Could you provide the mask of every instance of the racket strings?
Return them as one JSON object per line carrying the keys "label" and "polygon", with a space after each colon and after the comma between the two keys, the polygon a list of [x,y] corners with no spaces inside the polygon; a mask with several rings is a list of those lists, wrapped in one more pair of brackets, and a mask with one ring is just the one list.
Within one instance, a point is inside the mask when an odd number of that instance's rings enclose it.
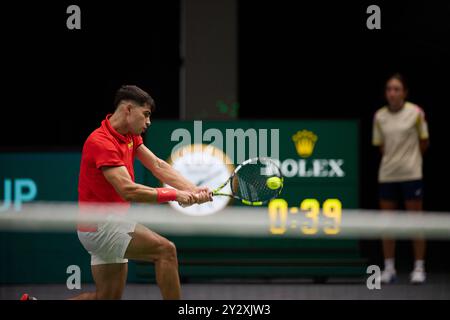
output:
{"label": "racket strings", "polygon": [[241,176],[237,176],[240,195],[241,198],[252,201],[259,201],[258,190],[257,186],[255,186],[255,183],[250,181],[244,180]]}
{"label": "racket strings", "polygon": [[276,166],[267,165],[267,163],[262,163],[259,159],[253,163],[246,164],[239,169],[236,173],[232,184],[233,188],[233,193],[243,199],[254,202],[261,201],[267,201],[277,196],[279,192],[279,189],[273,190],[268,188],[266,182],[269,177],[277,176],[281,176]]}

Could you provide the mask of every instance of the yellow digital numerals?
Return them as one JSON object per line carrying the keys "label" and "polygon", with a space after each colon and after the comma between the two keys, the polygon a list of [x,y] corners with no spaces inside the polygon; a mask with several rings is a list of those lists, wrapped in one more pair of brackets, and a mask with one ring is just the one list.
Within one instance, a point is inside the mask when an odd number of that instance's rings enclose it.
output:
{"label": "yellow digital numerals", "polygon": [[[327,199],[323,204],[323,210],[322,208],[323,215],[331,220],[331,226],[324,227],[324,233],[328,235],[333,235],[338,234],[340,230],[340,226],[342,219],[342,202],[337,199]],[[330,221],[330,220],[326,220],[327,225]]]}
{"label": "yellow digital numerals", "polygon": [[[318,233],[320,225],[325,235],[335,235],[339,233],[342,219],[342,204],[340,200],[336,199],[326,199],[322,205],[322,212],[320,209],[320,202],[316,199],[304,199],[300,205],[300,210],[296,207],[289,208],[287,201],[283,199],[275,199],[270,202],[268,207],[270,224],[270,233],[276,235],[281,235],[286,233],[288,229],[299,229],[305,235],[314,235]],[[325,218],[322,224],[319,223],[321,217]]]}
{"label": "yellow digital numerals", "polygon": [[268,206],[270,223],[270,233],[277,235],[283,234],[286,232],[287,228],[288,204],[284,199],[275,199],[271,200]]}

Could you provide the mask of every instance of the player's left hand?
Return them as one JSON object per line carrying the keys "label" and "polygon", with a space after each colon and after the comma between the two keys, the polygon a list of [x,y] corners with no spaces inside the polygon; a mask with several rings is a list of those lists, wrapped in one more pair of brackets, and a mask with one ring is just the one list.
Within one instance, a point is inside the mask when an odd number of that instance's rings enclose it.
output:
{"label": "player's left hand", "polygon": [[212,193],[210,189],[207,187],[197,187],[195,191],[195,194],[197,198],[197,203],[199,204],[204,203],[209,201],[213,201]]}
{"label": "player's left hand", "polygon": [[212,191],[208,188],[210,187],[203,186],[205,187],[196,187],[193,192],[196,193],[206,192],[207,193],[212,195]]}

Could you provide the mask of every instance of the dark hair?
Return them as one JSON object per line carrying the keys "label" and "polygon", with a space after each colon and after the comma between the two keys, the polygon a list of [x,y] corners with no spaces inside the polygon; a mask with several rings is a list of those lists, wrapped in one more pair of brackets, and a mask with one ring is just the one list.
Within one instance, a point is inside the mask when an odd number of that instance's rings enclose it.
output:
{"label": "dark hair", "polygon": [[396,73],[392,75],[387,79],[386,83],[393,79],[395,79],[399,81],[402,85],[405,92],[408,92],[409,89],[406,81],[404,76],[403,75],[399,73]]}
{"label": "dark hair", "polygon": [[148,104],[153,112],[155,108],[155,104],[153,98],[146,92],[138,87],[134,85],[122,85],[116,93],[114,101],[114,107],[117,108],[121,102],[125,100],[129,100],[134,102],[141,106]]}

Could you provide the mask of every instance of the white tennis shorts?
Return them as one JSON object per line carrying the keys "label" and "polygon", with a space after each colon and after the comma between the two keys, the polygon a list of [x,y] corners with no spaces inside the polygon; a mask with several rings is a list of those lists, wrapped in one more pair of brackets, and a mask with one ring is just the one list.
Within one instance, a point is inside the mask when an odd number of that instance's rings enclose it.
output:
{"label": "white tennis shorts", "polygon": [[78,237],[84,248],[88,251],[91,256],[91,265],[96,265],[118,263],[127,263],[129,260],[124,258],[128,246],[132,238],[129,233],[135,231],[136,222],[128,220],[121,216],[113,215],[109,215],[104,222],[99,223],[96,232],[84,232],[78,231]]}

